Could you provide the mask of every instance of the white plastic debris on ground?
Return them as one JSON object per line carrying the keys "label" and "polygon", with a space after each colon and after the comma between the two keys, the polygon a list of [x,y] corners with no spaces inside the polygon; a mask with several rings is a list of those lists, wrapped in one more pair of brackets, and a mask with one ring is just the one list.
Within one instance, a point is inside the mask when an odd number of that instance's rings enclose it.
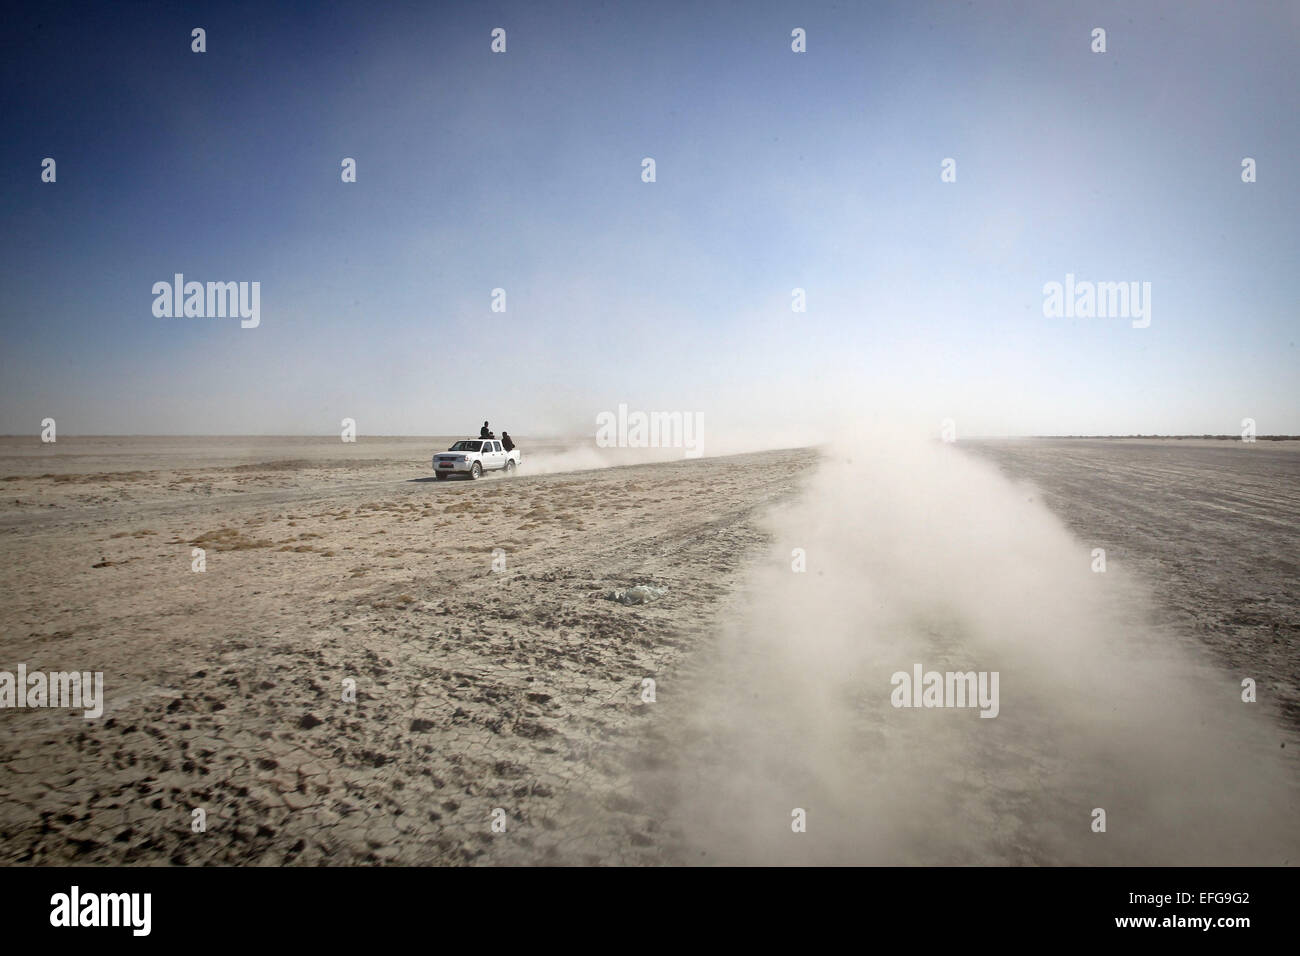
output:
{"label": "white plastic debris on ground", "polygon": [[667,589],[645,585],[638,585],[625,589],[616,589],[608,593],[607,598],[626,605],[636,605],[650,603],[663,595]]}

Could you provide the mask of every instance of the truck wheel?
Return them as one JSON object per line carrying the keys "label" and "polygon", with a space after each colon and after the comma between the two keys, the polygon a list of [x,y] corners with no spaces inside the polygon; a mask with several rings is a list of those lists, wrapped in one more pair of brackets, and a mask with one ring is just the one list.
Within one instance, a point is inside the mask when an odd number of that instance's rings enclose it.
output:
{"label": "truck wheel", "polygon": [[471,481],[472,480],[480,478],[482,474],[482,465],[477,461],[473,463],[470,474]]}
{"label": "truck wheel", "polygon": [[513,459],[507,459],[505,467],[505,472],[506,476],[512,476],[516,470],[516,465]]}

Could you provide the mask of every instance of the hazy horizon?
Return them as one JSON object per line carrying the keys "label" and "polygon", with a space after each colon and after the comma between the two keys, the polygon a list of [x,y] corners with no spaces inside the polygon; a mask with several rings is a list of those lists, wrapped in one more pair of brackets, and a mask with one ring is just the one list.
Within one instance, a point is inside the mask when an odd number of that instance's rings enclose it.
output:
{"label": "hazy horizon", "polygon": [[[1197,439],[1242,441],[1240,436],[1229,433],[1215,433],[1204,432],[1182,434],[1146,433],[1112,434],[985,434],[961,436],[964,441],[1030,439]],[[82,438],[296,438],[339,441],[338,433],[206,433],[202,432],[182,433],[161,432],[60,434],[58,440]],[[354,443],[359,444],[369,440],[393,439],[476,438],[477,434],[468,430],[463,432],[376,434],[358,433]],[[572,433],[545,433],[529,434],[517,433],[516,437],[538,440],[590,440],[590,434]],[[1255,436],[1257,440],[1300,440],[1300,434],[1261,434]],[[32,434],[0,434],[0,439],[32,439]]]}

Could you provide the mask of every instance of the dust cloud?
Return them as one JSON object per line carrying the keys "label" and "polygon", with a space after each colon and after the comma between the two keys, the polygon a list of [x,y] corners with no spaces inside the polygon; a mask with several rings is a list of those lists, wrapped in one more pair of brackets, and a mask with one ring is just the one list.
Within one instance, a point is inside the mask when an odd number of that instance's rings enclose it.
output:
{"label": "dust cloud", "polygon": [[748,453],[756,451],[797,447],[808,442],[808,435],[766,433],[755,431],[738,433],[703,441],[690,453],[683,447],[599,447],[591,437],[547,440],[519,443],[524,459],[520,473],[524,475],[541,475],[595,470],[613,467],[676,462]]}
{"label": "dust cloud", "polygon": [[[1015,484],[956,445],[877,431],[836,441],[794,502],[771,516],[772,551],[754,571],[717,643],[681,683],[660,685],[658,708],[668,708],[667,727],[639,787],[678,831],[685,862],[761,864],[1280,864],[1297,860],[1295,767],[1276,727],[1241,699],[1240,676],[1210,667],[1187,638],[1162,626],[1156,599],[1115,560],[1095,574],[1090,544],[1074,539],[1029,486]],[[893,707],[891,675],[923,671],[999,673],[998,715],[982,718],[977,708]],[[792,830],[797,809],[806,813],[806,833]],[[1094,832],[1097,808],[1105,811],[1105,832]],[[802,548],[806,571],[791,570]]]}

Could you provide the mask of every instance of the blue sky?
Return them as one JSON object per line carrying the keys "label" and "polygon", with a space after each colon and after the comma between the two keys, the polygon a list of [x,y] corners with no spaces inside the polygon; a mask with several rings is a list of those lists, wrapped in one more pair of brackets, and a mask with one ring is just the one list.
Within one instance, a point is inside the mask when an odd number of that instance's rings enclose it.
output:
{"label": "blue sky", "polygon": [[[1290,165],[1299,154],[1300,6],[1294,3],[989,3],[765,4],[689,4],[123,5],[87,10],[49,5],[12,15],[3,42],[4,143],[0,433],[35,433],[48,415],[64,434],[332,434],[350,416],[365,435],[457,433],[488,417],[518,435],[591,432],[597,412],[618,407],[699,411],[717,427],[749,432],[880,415],[932,424],[952,416],[962,434],[1236,432],[1246,416],[1264,433],[1300,433],[1296,348],[1300,197]],[[180,272],[197,281],[260,281],[261,327],[243,330],[235,319],[154,317],[151,286]],[[1137,330],[1124,318],[1045,319],[1042,285],[1065,278],[1152,283],[1151,327]],[[490,30],[507,29],[507,53],[490,53]],[[340,182],[341,158],[357,159],[358,182]],[[507,313],[488,311],[493,288],[507,289]],[[808,312],[791,312],[791,288],[807,289]],[[207,29],[207,53],[189,51],[194,26]],[[40,182],[40,161],[56,158],[58,182]],[[1257,159],[1258,182],[1241,183],[1240,161]],[[807,53],[790,52],[792,28],[807,30]],[[1090,31],[1106,28],[1108,52],[1092,53]],[[939,181],[944,157],[957,160],[957,182]],[[657,160],[657,182],[640,181],[645,156]]]}

